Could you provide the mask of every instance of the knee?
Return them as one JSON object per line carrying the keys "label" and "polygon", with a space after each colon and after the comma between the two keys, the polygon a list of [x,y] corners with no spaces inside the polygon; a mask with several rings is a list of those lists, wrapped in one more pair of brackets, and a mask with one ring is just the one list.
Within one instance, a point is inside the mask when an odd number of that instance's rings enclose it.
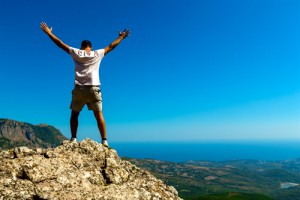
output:
{"label": "knee", "polygon": [[102,120],[101,116],[97,115],[95,115],[95,117],[97,121],[101,121]]}
{"label": "knee", "polygon": [[94,115],[97,121],[103,121],[104,120],[103,117],[102,112],[95,112]]}
{"label": "knee", "polygon": [[72,112],[70,120],[73,121],[78,121],[78,119],[79,113],[73,112]]}

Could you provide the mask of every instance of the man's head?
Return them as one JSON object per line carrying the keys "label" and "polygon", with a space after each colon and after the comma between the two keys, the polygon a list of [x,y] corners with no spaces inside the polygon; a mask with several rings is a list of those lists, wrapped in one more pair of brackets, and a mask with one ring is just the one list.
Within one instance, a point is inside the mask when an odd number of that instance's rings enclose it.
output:
{"label": "man's head", "polygon": [[83,40],[81,44],[81,49],[84,50],[88,51],[88,52],[92,50],[92,45],[90,41],[88,40]]}

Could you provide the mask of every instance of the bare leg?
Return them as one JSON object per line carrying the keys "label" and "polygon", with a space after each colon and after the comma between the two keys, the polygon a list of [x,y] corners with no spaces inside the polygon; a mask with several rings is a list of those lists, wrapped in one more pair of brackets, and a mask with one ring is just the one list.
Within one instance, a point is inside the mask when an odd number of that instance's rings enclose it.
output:
{"label": "bare leg", "polygon": [[76,138],[78,125],[78,118],[80,113],[72,110],[70,121],[70,126],[71,130],[72,138]]}
{"label": "bare leg", "polygon": [[105,140],[106,138],[106,127],[102,111],[93,111],[94,113],[95,118],[96,118],[99,131],[101,135],[102,140]]}

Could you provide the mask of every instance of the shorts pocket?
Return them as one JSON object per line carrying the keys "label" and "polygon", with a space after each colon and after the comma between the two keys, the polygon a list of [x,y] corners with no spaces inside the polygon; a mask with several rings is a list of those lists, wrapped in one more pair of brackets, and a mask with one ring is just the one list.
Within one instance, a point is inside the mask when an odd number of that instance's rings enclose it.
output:
{"label": "shorts pocket", "polygon": [[98,101],[102,101],[102,96],[101,91],[98,87],[96,90],[95,88],[93,92],[94,96],[94,99]]}

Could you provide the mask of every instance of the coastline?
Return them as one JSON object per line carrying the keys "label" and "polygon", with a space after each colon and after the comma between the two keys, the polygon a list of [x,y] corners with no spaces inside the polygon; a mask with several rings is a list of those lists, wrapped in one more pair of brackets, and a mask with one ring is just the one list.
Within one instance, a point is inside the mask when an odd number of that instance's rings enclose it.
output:
{"label": "coastline", "polygon": [[123,157],[139,158],[140,159],[147,158],[165,161],[178,162],[183,162],[188,160],[205,161],[223,161],[244,159],[272,161],[287,160],[296,158],[300,158],[300,141],[224,141],[208,141],[204,142],[112,142],[111,147],[117,150],[118,154]]}

